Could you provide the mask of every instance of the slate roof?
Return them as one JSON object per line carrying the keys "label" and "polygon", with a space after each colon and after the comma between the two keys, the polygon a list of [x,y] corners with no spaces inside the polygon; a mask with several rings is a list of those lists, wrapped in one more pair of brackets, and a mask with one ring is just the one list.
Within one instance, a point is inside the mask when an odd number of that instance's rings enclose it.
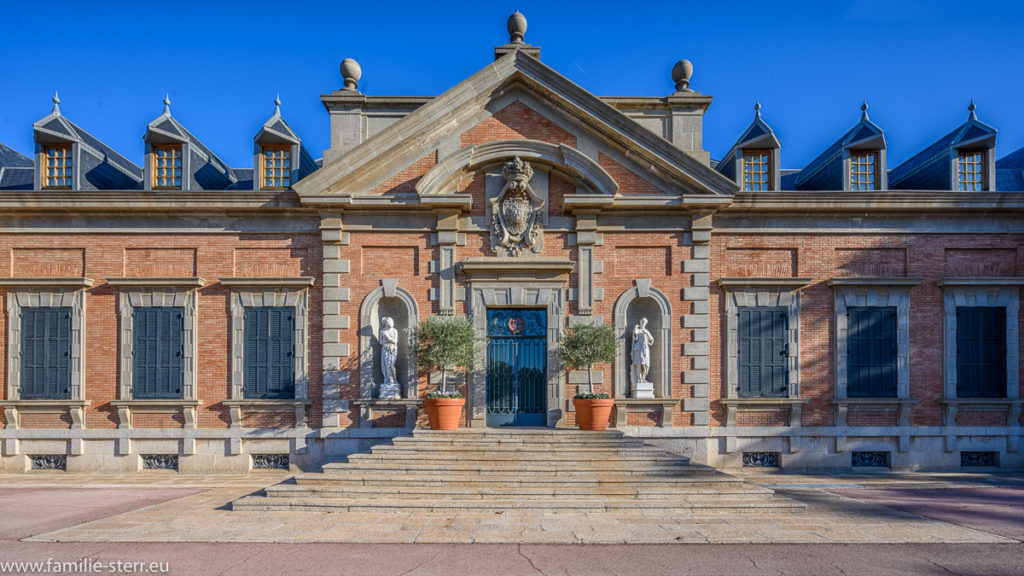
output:
{"label": "slate roof", "polygon": [[771,127],[763,119],[760,112],[760,102],[755,104],[755,116],[753,121],[741,135],[714,169],[731,179],[736,179],[736,153],[739,149],[752,148],[779,149],[781,146]]}
{"label": "slate roof", "polygon": [[[298,158],[293,160],[293,180],[298,181],[317,170],[322,166],[302,144],[301,140],[282,117],[280,111],[280,98],[275,98],[275,110],[273,114],[263,125],[260,130],[254,138],[256,143],[269,142],[286,142],[290,144],[299,146]],[[232,188],[238,189],[252,189],[255,185],[255,176],[252,170],[249,170],[247,188],[243,188],[241,181]]]}
{"label": "slate roof", "polygon": [[188,143],[191,149],[190,170],[191,189],[210,190],[221,190],[231,188],[236,182],[235,174],[229,166],[171,115],[170,110],[170,99],[164,98],[165,107],[162,114],[148,124],[145,138],[148,143],[154,140],[169,139],[183,144]]}
{"label": "slate roof", "polygon": [[76,169],[81,170],[80,189],[136,189],[141,187],[144,170],[61,114],[59,106],[60,100],[55,94],[53,108],[50,114],[33,124],[36,140],[52,140],[77,143],[81,146],[80,166]]}
{"label": "slate roof", "polygon": [[18,152],[0,143],[0,168],[7,167],[26,167],[30,168],[34,166],[34,162],[33,159]]}
{"label": "slate roof", "polygon": [[968,120],[920,152],[891,170],[889,174],[889,186],[895,189],[949,189],[951,164],[947,161],[951,149],[959,145],[995,137],[997,130],[979,121],[975,113],[975,107],[972,101]]}
{"label": "slate roof", "polygon": [[0,167],[0,190],[32,190],[34,182],[34,167]]}
{"label": "slate roof", "polygon": [[860,121],[801,170],[794,182],[796,188],[802,189],[825,190],[844,190],[842,161],[844,150],[855,146],[877,140],[877,149],[885,148],[884,131],[868,118],[866,101],[862,106],[862,113]]}

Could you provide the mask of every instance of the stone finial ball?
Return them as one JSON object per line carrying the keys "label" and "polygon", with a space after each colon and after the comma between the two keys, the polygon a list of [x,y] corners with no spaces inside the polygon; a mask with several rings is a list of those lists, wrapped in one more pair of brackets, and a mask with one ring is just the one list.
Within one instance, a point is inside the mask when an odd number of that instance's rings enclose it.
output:
{"label": "stone finial ball", "polygon": [[527,21],[524,15],[516,10],[507,20],[507,30],[510,35],[510,41],[514,43],[522,43],[527,29]]}
{"label": "stone finial ball", "polygon": [[693,71],[693,64],[688,60],[682,59],[675,64],[672,70],[672,78],[676,85],[676,89],[680,91],[687,90]]}
{"label": "stone finial ball", "polygon": [[345,88],[353,90],[357,89],[362,72],[361,68],[357,61],[351,58],[345,58],[340,65],[340,71],[345,83]]}

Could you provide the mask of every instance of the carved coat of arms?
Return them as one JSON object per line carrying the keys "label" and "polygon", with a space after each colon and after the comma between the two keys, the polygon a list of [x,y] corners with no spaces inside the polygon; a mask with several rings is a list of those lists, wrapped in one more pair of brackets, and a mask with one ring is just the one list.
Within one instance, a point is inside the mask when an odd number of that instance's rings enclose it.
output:
{"label": "carved coat of arms", "polygon": [[505,251],[512,256],[517,256],[525,250],[540,251],[541,245],[538,241],[542,228],[542,210],[545,202],[533,192],[529,182],[533,175],[533,168],[518,157],[505,163],[503,175],[506,182],[500,194],[490,201],[492,220],[492,247],[497,252]]}

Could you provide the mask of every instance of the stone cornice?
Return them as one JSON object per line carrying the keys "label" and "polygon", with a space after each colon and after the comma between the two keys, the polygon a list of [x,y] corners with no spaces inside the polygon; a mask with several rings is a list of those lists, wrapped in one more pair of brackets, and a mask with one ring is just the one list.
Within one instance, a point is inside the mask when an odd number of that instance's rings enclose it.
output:
{"label": "stone cornice", "polygon": [[139,288],[188,288],[190,289],[202,287],[205,283],[205,279],[198,277],[125,277],[121,278],[106,278],[107,284],[120,287]]}
{"label": "stone cornice", "polygon": [[33,190],[29,191],[5,191],[0,197],[0,210],[8,212],[116,212],[139,211],[180,212],[209,211],[244,211],[304,208],[293,191],[234,190],[218,191],[203,191],[85,190]]}
{"label": "stone cornice", "polygon": [[576,194],[563,197],[563,210],[569,214],[622,211],[653,210],[664,211],[668,210],[688,211],[697,210],[718,209],[729,204],[730,198],[722,196],[702,195],[687,195],[679,196],[667,194],[661,195],[629,195],[619,194],[613,197],[596,194]]}
{"label": "stone cornice", "polygon": [[888,277],[835,277],[830,279],[825,284],[836,287],[859,286],[881,286],[904,287],[910,287],[920,284],[924,278]]}
{"label": "stone cornice", "polygon": [[1024,212],[1024,194],[1016,192],[972,192],[888,190],[869,192],[823,191],[741,192],[734,196],[732,203],[722,209],[722,213],[764,212],[811,213],[826,212],[832,213],[845,211],[878,213],[891,212],[961,212],[965,211],[991,213]]}
{"label": "stone cornice", "polygon": [[603,101],[615,108],[623,111],[636,110],[667,110],[675,107],[707,109],[713,100],[712,96],[706,96],[695,93],[689,93],[682,95],[671,95],[663,97],[612,96],[598,97]]}
{"label": "stone cornice", "polygon": [[803,288],[809,285],[813,279],[809,277],[800,277],[796,278],[792,277],[779,278],[771,277],[722,277],[716,282],[725,289],[756,288],[774,288],[792,290]]}
{"label": "stone cornice", "polygon": [[329,207],[333,209],[346,211],[357,210],[420,210],[451,209],[469,212],[472,207],[472,197],[468,194],[447,194],[432,196],[422,196],[415,194],[389,195],[372,195],[324,194],[304,197],[303,204],[310,206]]}
{"label": "stone cornice", "polygon": [[221,285],[231,288],[246,287],[281,288],[298,289],[313,286],[315,282],[315,277],[223,277],[219,279]]}
{"label": "stone cornice", "polygon": [[78,289],[90,287],[94,284],[94,280],[86,277],[60,278],[48,278],[36,277],[14,278],[8,277],[6,278],[0,278],[0,287],[11,288],[39,288],[62,289]]}

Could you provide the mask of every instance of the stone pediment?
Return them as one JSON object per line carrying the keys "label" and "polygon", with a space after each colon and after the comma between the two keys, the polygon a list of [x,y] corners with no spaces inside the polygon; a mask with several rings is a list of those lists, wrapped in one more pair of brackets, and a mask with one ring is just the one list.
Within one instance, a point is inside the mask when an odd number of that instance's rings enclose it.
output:
{"label": "stone pediment", "polygon": [[[451,191],[445,185],[471,165],[478,164],[481,152],[495,153],[486,143],[463,144],[458,137],[506,107],[517,102],[584,137],[587,142],[572,146],[556,141],[524,142],[523,148],[533,148],[535,155],[529,159],[550,165],[583,185],[581,193],[615,194],[619,187],[607,170],[590,166],[604,164],[603,157],[622,158],[641,179],[657,183],[658,193],[679,196],[730,196],[736,192],[735,184],[688,154],[530,56],[518,51],[504,56],[451,89],[427,103],[293,186],[305,203],[317,203],[317,197],[335,204],[331,197],[370,195],[384,182],[417,163],[446,168],[421,172],[414,189],[420,194],[444,194]],[[494,163],[502,162],[517,154],[525,160],[529,154],[510,148],[508,156],[494,159]]]}

